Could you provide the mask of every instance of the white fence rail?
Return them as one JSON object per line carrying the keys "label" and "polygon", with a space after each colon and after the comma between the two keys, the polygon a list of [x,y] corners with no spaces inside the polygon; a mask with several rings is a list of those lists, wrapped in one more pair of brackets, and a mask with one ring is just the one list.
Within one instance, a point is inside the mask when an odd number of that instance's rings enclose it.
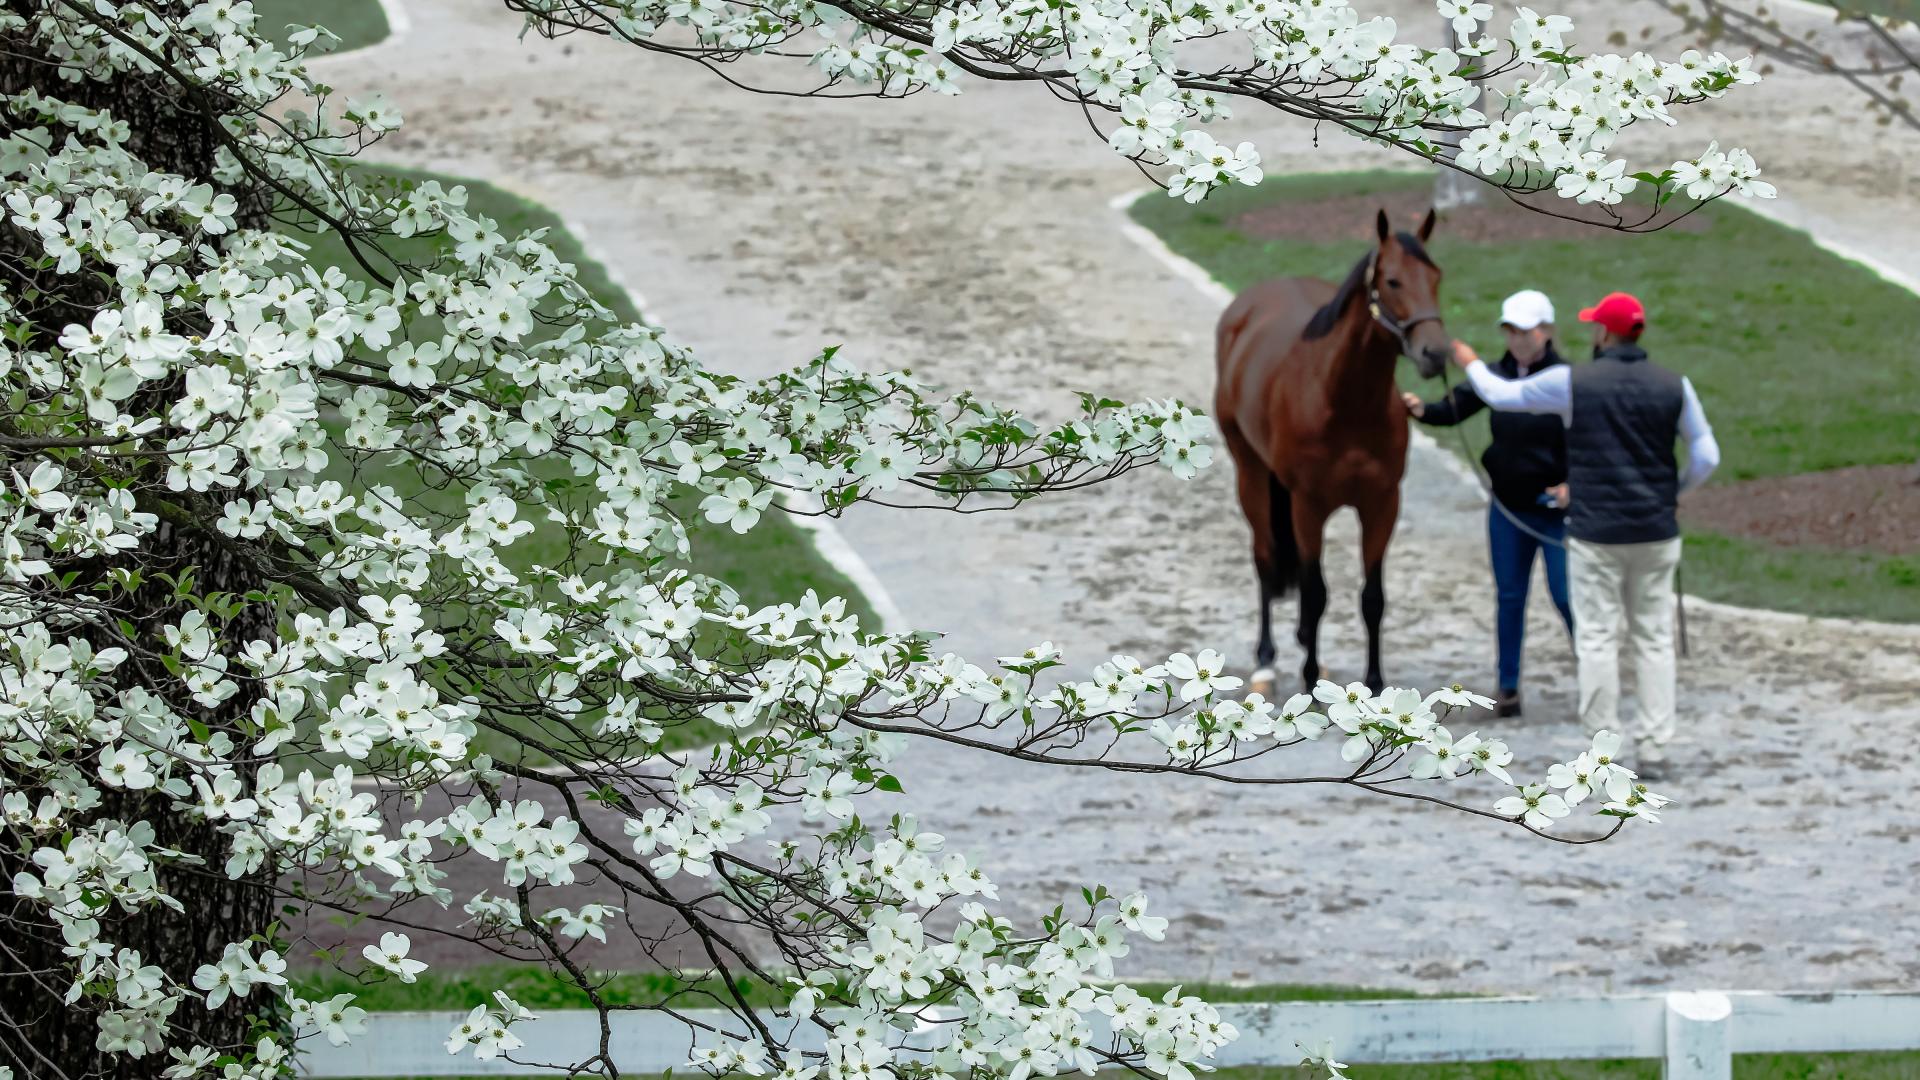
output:
{"label": "white fence rail", "polygon": [[[1494,998],[1221,1005],[1220,1011],[1241,1033],[1212,1063],[1223,1066],[1296,1064],[1299,1044],[1315,1045],[1330,1038],[1341,1061],[1378,1064],[1518,1060],[1663,1058],[1669,1080],[1730,1080],[1733,1054],[1920,1050],[1920,993],[1835,992],[1825,993],[1691,992],[1591,998]],[[375,1014],[367,1033],[343,1048],[308,1039],[301,1072],[311,1079],[539,1075],[539,1069],[500,1060],[484,1062],[445,1052],[446,1035],[465,1018],[459,1011]],[[611,1055],[625,1073],[643,1076],[685,1065],[691,1040],[685,1022],[659,1013],[631,1012],[611,1016]],[[599,1044],[599,1019],[590,1011],[562,1010],[514,1027],[527,1045],[515,1055],[523,1061],[563,1064],[581,1059]],[[688,1010],[686,1018],[732,1032],[739,1021],[722,1011]],[[793,1032],[793,1021],[767,1014],[763,1019],[776,1034]],[[794,1046],[818,1048],[817,1028],[797,1033]]]}

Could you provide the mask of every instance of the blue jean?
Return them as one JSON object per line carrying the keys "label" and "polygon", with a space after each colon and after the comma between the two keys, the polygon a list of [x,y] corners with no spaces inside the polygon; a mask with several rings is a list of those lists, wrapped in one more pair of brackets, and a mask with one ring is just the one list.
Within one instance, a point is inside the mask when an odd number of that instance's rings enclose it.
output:
{"label": "blue jean", "polygon": [[1550,596],[1571,633],[1572,627],[1565,546],[1545,544],[1517,526],[1508,517],[1509,512],[1533,532],[1565,544],[1564,520],[1561,515],[1490,504],[1488,514],[1489,554],[1497,592],[1498,685],[1502,691],[1518,690],[1526,622],[1526,608],[1536,551],[1544,561]]}

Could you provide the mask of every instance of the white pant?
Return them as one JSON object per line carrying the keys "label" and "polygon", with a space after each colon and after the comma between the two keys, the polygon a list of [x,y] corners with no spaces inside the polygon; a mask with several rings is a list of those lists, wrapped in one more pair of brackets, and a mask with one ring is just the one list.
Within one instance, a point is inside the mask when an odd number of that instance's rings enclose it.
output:
{"label": "white pant", "polygon": [[[1681,556],[1682,540],[1677,537],[1669,540],[1634,544],[1597,544],[1575,539],[1568,540],[1570,595],[1573,616],[1581,720],[1590,733],[1608,729],[1629,737],[1643,758],[1659,760],[1675,732],[1674,574]],[[1623,614],[1636,684],[1637,711],[1631,728],[1622,729],[1619,722],[1621,621]]]}

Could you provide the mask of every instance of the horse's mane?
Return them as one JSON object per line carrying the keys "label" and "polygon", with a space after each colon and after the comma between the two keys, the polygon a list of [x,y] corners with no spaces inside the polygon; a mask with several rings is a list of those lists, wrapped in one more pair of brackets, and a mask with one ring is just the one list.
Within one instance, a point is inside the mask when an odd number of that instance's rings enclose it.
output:
{"label": "horse's mane", "polygon": [[1363,257],[1352,269],[1338,288],[1334,296],[1311,316],[1302,333],[1303,339],[1317,339],[1325,336],[1336,327],[1355,295],[1365,290],[1364,275],[1370,263],[1369,257]]}
{"label": "horse's mane", "polygon": [[[1370,261],[1369,257],[1363,256],[1355,265],[1329,301],[1315,312],[1306,325],[1302,334],[1304,340],[1324,337],[1336,327],[1356,295],[1364,293],[1366,286],[1364,277]],[[1409,232],[1396,233],[1397,240],[1408,254],[1429,265],[1434,265],[1420,240]]]}

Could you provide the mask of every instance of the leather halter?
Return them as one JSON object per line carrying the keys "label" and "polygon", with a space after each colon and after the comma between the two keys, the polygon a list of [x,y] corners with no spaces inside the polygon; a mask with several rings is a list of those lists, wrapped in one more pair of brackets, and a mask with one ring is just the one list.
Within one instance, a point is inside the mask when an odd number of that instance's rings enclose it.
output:
{"label": "leather halter", "polygon": [[1421,323],[1428,321],[1441,322],[1441,317],[1437,310],[1419,314],[1404,322],[1398,320],[1382,305],[1376,278],[1377,273],[1378,249],[1368,254],[1365,276],[1367,287],[1369,312],[1376,323],[1394,335],[1400,346],[1400,354],[1411,360],[1418,360],[1411,351],[1408,334]]}

